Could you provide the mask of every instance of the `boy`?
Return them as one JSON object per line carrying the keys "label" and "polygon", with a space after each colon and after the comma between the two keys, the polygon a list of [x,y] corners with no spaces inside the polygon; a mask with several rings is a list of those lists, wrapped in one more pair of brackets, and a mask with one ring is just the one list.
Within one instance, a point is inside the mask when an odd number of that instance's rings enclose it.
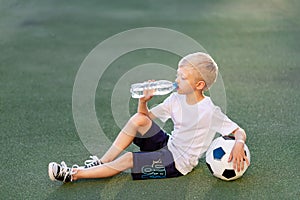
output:
{"label": "boy", "polygon": [[[218,73],[218,69],[217,65],[209,55],[201,52],[197,52],[186,56],[179,61],[176,82],[178,84],[177,93],[173,93],[159,105],[149,110],[146,103],[152,98],[153,91],[148,90],[144,91],[144,97],[139,99],[138,110],[130,119],[121,131],[108,151],[99,159],[94,156],[90,162],[86,162],[85,168],[75,165],[71,168],[67,167],[65,163],[58,164],[54,162],[49,164],[49,176],[51,180],[56,180],[68,182],[86,178],[101,178],[113,176],[125,170],[130,169],[134,180],[140,179],[177,177],[188,174],[198,163],[199,159],[207,149],[213,139],[216,131],[223,135],[234,134],[236,141],[228,161],[233,161],[234,168],[239,171],[244,168],[244,160],[248,166],[249,162],[244,152],[244,144],[246,140],[246,133],[240,127],[221,112],[219,108],[214,105],[210,98],[204,95],[204,91],[208,90],[215,81]],[[167,134],[152,120],[156,118],[165,121],[171,117],[174,124],[174,129],[171,135]],[[132,142],[140,147],[141,152],[132,153],[128,152],[119,157],[120,153],[128,147]]]}

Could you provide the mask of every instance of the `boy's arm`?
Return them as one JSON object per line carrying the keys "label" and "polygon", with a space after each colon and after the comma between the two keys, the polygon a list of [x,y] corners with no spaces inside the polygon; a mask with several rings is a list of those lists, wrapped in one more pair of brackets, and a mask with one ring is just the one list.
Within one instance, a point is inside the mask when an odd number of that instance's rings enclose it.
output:
{"label": "boy's arm", "polygon": [[152,120],[156,118],[149,110],[147,104],[147,103],[153,96],[154,95],[150,92],[145,91],[144,93],[144,97],[143,97],[139,99],[138,108],[137,112],[140,113],[141,113],[147,116],[151,119],[152,119]]}
{"label": "boy's arm", "polygon": [[244,159],[246,162],[248,166],[250,164],[248,159],[244,151],[244,146],[246,139],[246,134],[244,130],[240,128],[235,129],[233,132],[236,141],[234,146],[229,157],[229,162],[233,160],[233,165],[234,169],[237,169],[237,171],[243,170],[244,168]]}

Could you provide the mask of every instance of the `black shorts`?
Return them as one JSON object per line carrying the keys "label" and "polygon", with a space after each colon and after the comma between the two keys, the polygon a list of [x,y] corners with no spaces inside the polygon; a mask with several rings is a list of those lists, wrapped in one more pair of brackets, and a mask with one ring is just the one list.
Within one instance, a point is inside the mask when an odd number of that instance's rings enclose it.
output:
{"label": "black shorts", "polygon": [[140,152],[133,152],[133,167],[131,172],[133,180],[151,179],[168,178],[182,176],[182,174],[176,169],[172,153],[168,150],[167,145],[168,140],[170,136],[164,132],[157,124],[152,121],[152,125],[148,132],[142,136],[139,132],[134,140],[134,144],[140,147]]}

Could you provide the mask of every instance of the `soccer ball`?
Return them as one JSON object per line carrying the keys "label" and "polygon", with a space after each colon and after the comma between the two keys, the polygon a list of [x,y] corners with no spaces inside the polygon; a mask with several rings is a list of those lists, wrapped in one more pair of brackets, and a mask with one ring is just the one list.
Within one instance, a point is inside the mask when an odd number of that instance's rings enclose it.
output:
{"label": "soccer ball", "polygon": [[[228,136],[223,136],[215,139],[211,144],[206,153],[206,163],[209,169],[213,175],[223,180],[229,181],[234,180],[239,178],[244,174],[248,167],[245,160],[244,163],[244,168],[243,170],[238,172],[238,171],[233,169],[233,162],[228,162],[228,159],[232,149],[235,143],[235,141],[234,137]],[[245,143],[244,148],[244,150],[247,157],[250,163],[250,153],[248,148]]]}

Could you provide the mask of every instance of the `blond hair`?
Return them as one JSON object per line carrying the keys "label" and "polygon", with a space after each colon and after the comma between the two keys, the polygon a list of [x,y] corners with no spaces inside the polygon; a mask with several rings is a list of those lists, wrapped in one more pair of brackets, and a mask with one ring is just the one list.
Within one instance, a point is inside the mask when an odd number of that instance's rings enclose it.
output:
{"label": "blond hair", "polygon": [[202,78],[206,85],[204,89],[204,90],[208,90],[213,84],[216,80],[218,72],[218,67],[217,65],[210,55],[207,54],[202,52],[197,52],[188,55],[182,58],[179,62],[179,67],[191,66],[192,67],[198,72],[198,76],[194,77],[198,79],[198,81]]}

